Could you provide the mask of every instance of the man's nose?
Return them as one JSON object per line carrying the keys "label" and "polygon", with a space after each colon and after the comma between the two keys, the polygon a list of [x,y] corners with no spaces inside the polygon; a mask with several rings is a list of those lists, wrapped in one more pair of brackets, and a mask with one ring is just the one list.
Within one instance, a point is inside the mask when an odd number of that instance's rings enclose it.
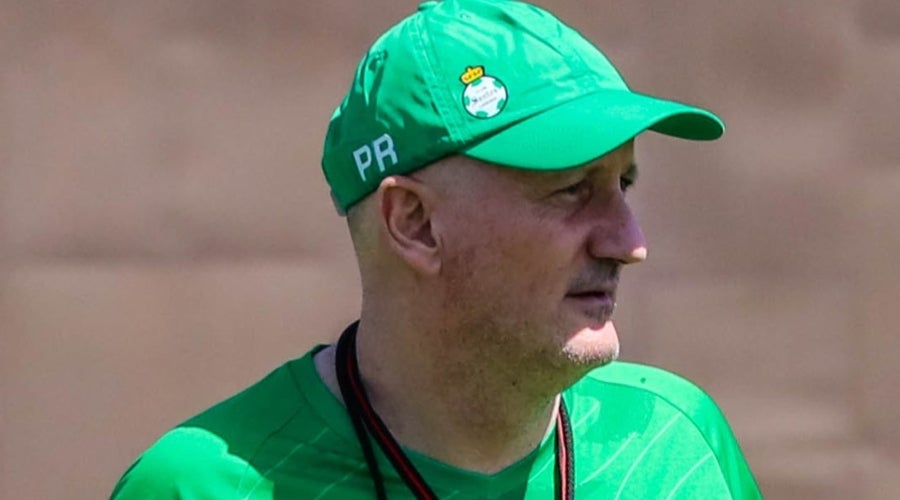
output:
{"label": "man's nose", "polygon": [[647,256],[647,244],[639,223],[621,194],[614,199],[610,201],[597,216],[595,225],[591,233],[588,249],[592,258],[603,259],[613,259],[625,264],[642,262]]}

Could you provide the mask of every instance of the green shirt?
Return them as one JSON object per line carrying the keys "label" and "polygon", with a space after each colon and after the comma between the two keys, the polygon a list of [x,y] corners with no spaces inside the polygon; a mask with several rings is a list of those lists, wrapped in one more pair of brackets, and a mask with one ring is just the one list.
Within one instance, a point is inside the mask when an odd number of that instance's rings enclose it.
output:
{"label": "green shirt", "polygon": [[[113,491],[113,499],[323,499],[346,500],[374,498],[373,483],[346,411],[317,375],[311,356],[322,346],[280,367],[258,383],[166,433],[127,470]],[[762,497],[729,426],[712,399],[692,383],[660,369],[623,362],[616,362],[595,370],[564,393],[574,435],[577,498],[588,499],[753,499]],[[553,499],[555,433],[550,432],[536,451],[497,474],[487,475],[455,468],[406,449],[409,458],[441,499],[492,498],[517,499]],[[376,450],[389,498],[412,498],[411,494],[377,446]]]}

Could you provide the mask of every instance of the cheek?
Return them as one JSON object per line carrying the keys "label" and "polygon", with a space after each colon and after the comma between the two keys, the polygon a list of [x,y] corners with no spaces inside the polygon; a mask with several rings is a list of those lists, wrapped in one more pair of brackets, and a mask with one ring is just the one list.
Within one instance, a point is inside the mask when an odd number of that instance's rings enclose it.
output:
{"label": "cheek", "polygon": [[529,314],[534,312],[527,309],[551,304],[547,301],[563,292],[569,274],[568,264],[572,259],[558,236],[548,229],[532,222],[527,224],[517,220],[512,216],[507,218],[491,217],[491,223],[473,215],[454,237],[454,245],[448,245],[447,276],[458,293],[467,294],[477,301],[490,300],[495,307],[505,303],[503,308],[526,309],[519,314]]}

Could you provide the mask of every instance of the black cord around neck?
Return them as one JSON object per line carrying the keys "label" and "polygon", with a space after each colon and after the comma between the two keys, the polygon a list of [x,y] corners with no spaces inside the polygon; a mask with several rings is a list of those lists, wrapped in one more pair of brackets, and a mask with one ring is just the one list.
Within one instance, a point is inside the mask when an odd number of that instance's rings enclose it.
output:
{"label": "black cord around neck", "polygon": [[[335,365],[338,384],[374,484],[377,500],[387,500],[384,482],[370,439],[374,439],[412,493],[420,500],[436,500],[437,496],[405,454],[369,401],[361,379],[356,353],[356,337],[358,321],[345,328],[337,344]],[[557,413],[555,450],[556,458],[556,468],[554,477],[555,497],[562,500],[574,500],[575,474],[573,437],[568,412],[561,396]]]}

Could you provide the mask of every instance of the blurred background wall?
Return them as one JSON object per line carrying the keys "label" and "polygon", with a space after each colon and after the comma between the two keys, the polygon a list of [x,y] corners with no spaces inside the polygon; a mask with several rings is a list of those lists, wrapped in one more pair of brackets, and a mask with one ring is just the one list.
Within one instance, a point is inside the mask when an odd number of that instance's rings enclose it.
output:
{"label": "blurred background wall", "polygon": [[[131,460],[170,426],[258,379],[280,363],[336,336],[357,314],[359,281],[344,223],[334,213],[318,163],[327,120],[348,86],[356,62],[377,34],[415,8],[415,1],[333,0],[0,1],[0,498],[104,498]],[[701,383],[722,405],[768,498],[900,498],[900,364],[898,255],[900,248],[900,9],[894,0],[616,2],[563,0],[541,2],[602,46],[636,89],[708,106],[723,116],[730,129],[721,141],[701,145],[647,134],[637,142],[642,179],[631,197],[650,242],[650,261],[626,271],[618,316],[624,358],[662,365]]]}

